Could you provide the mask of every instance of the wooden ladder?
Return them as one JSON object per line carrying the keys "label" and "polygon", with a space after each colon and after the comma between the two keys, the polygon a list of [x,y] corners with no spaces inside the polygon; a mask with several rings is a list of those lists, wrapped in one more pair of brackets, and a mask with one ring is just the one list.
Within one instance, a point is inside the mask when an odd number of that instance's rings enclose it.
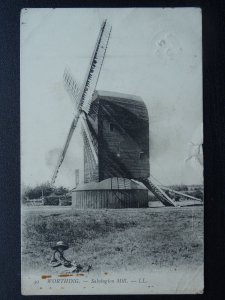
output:
{"label": "wooden ladder", "polygon": [[155,195],[158,200],[162,202],[165,206],[174,206],[175,208],[176,204],[175,201],[174,201],[158,186],[157,186],[151,182],[148,178],[146,178],[139,180],[141,182]]}

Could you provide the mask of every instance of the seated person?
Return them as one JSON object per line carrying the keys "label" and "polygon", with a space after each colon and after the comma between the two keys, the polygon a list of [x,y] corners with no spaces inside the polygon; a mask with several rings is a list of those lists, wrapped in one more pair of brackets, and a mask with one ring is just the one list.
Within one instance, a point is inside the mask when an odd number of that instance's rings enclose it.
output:
{"label": "seated person", "polygon": [[57,244],[51,247],[54,251],[54,252],[51,258],[50,263],[49,265],[53,267],[57,267],[61,265],[65,266],[66,267],[72,267],[71,261],[67,260],[64,256],[64,251],[68,249],[70,247],[62,241],[60,241],[56,243]]}

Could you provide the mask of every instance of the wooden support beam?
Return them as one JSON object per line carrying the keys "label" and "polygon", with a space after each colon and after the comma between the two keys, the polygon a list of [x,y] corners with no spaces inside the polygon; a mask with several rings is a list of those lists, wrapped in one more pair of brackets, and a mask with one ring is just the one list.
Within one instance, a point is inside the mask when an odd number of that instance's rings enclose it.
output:
{"label": "wooden support beam", "polygon": [[94,147],[90,132],[88,126],[85,114],[83,113],[81,113],[81,119],[80,117],[81,123],[82,125],[88,140],[89,144],[90,147],[95,160],[96,164],[98,164],[98,157]]}
{"label": "wooden support beam", "polygon": [[175,201],[174,201],[158,186],[157,186],[151,182],[148,178],[143,178],[145,179],[139,179],[139,181],[143,183],[157,198],[159,200],[166,206],[174,206],[175,208],[176,204]]}

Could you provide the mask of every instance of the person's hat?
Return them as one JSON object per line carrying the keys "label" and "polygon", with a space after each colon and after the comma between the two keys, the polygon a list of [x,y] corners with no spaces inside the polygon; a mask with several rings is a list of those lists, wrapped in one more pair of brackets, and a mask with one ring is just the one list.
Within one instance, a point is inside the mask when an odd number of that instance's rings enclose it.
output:
{"label": "person's hat", "polygon": [[64,249],[65,250],[69,248],[68,244],[67,244],[62,241],[58,241],[55,245],[51,247],[54,251],[55,250],[59,248],[60,247]]}

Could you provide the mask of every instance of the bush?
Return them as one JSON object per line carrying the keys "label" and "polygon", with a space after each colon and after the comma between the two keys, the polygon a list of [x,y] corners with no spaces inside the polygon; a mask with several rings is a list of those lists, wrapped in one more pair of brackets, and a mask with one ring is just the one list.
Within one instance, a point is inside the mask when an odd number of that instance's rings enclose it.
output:
{"label": "bush", "polygon": [[56,195],[63,195],[69,192],[69,189],[66,188],[61,186],[62,187],[52,187],[49,182],[32,187],[23,185],[22,188],[22,199],[23,203],[25,203],[27,199],[28,200],[41,198],[42,196],[47,197],[54,193]]}
{"label": "bush", "polygon": [[179,185],[171,186],[171,190],[172,189],[176,191],[188,191],[188,186],[187,186],[183,184]]}
{"label": "bush", "polygon": [[48,196],[50,197],[45,197],[44,200],[44,205],[59,205],[59,197],[55,196]]}
{"label": "bush", "polygon": [[192,196],[203,200],[203,191],[199,189],[196,190],[191,193]]}
{"label": "bush", "polygon": [[23,204],[24,204],[28,201],[26,200],[29,200],[28,195],[31,189],[31,187],[29,186],[25,186],[27,185],[22,184],[21,189],[21,199]]}

